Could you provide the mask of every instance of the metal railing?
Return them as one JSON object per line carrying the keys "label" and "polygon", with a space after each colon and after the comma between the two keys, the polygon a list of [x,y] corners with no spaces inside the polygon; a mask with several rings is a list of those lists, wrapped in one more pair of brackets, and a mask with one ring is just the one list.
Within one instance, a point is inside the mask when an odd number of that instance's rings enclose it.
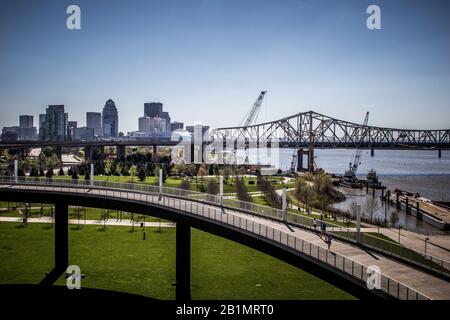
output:
{"label": "metal railing", "polygon": [[[17,182],[13,179],[0,178],[0,184],[19,185],[22,190],[48,191],[72,193],[86,193],[86,189],[90,189],[90,194],[123,199],[134,200],[161,205],[183,211],[188,214],[198,215],[239,230],[252,233],[265,241],[271,242],[279,246],[293,249],[330,266],[337,271],[349,274],[364,283],[370,275],[369,268],[351,259],[326,249],[313,243],[267,225],[244,217],[231,214],[225,214],[221,208],[207,204],[220,204],[220,197],[185,190],[163,187],[160,194],[160,187],[138,184],[118,183],[114,182],[96,181],[93,186],[87,181],[53,179],[18,178]],[[380,290],[398,299],[407,300],[429,300],[429,297],[406,285],[383,274],[380,274]],[[244,210],[251,210],[252,206],[247,206]],[[306,217],[297,216],[295,221]],[[302,221],[307,224],[309,220]],[[275,214],[273,218],[279,218]]]}
{"label": "metal railing", "polygon": [[[450,277],[450,262],[440,258],[418,251],[405,247],[397,243],[368,234],[361,233],[359,244],[356,239],[355,232],[352,228],[343,226],[329,221],[324,221],[327,226],[327,232],[331,233],[335,238],[358,244],[396,258],[445,276]],[[219,196],[210,194],[177,188],[163,187],[152,185],[137,183],[129,183],[93,180],[93,186],[89,180],[67,179],[56,178],[52,179],[37,177],[17,177],[17,183],[24,184],[50,184],[75,185],[87,187],[98,187],[114,189],[122,189],[150,193],[155,193],[180,198],[209,203],[215,205],[221,205],[221,199]],[[223,198],[223,205],[224,207],[247,213],[264,217],[278,221],[293,224],[314,232],[313,223],[313,218],[294,213],[287,211],[284,220],[282,210],[262,205],[242,201],[235,199]],[[0,183],[15,183],[15,178],[10,176],[0,177]],[[322,220],[317,218],[317,223],[320,227]]]}

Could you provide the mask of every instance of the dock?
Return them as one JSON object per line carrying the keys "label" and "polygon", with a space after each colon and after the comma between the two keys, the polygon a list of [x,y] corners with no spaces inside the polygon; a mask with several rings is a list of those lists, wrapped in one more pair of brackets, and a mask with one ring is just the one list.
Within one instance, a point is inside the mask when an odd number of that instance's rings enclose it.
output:
{"label": "dock", "polygon": [[395,205],[401,210],[405,211],[407,214],[411,214],[417,217],[417,219],[422,220],[442,230],[450,230],[450,208],[441,204],[436,203],[426,198],[403,192],[396,192],[391,194],[389,198],[390,202]]}

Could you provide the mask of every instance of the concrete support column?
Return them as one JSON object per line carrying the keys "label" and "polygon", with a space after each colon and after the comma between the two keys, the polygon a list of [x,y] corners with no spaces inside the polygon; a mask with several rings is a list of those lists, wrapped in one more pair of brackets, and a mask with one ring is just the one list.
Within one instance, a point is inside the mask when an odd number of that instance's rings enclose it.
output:
{"label": "concrete support column", "polygon": [[116,157],[119,159],[124,158],[126,154],[126,150],[124,145],[117,145],[116,148]]}
{"label": "concrete support column", "polygon": [[442,156],[442,151],[440,147],[438,150],[438,157],[441,158]]}
{"label": "concrete support column", "polygon": [[285,221],[286,219],[287,204],[286,193],[286,188],[283,188],[282,191],[282,220]]}
{"label": "concrete support column", "polygon": [[297,152],[297,171],[301,171],[303,168],[303,149],[298,149]]}
{"label": "concrete support column", "polygon": [[371,148],[371,157],[375,156],[374,155],[374,148]]}
{"label": "concrete support column", "polygon": [[18,181],[18,161],[16,158],[14,161],[14,174],[13,172],[14,178],[14,182],[17,183]]}
{"label": "concrete support column", "polygon": [[313,172],[314,170],[314,149],[310,147],[308,151],[308,170],[309,172]]}
{"label": "concrete support column", "polygon": [[191,229],[189,225],[181,222],[177,222],[176,225],[176,300],[181,301],[187,301],[191,300],[190,285],[190,265],[191,243]]}
{"label": "concrete support column", "polygon": [[68,250],[68,203],[56,203],[55,206],[55,269],[59,271],[63,271],[67,268],[69,259]]}
{"label": "concrete support column", "polygon": [[84,150],[85,154],[84,157],[86,162],[88,162],[92,160],[93,154],[92,146],[85,146]]}
{"label": "concrete support column", "polygon": [[223,206],[223,193],[224,193],[223,176],[220,176],[220,188],[219,190],[220,194],[219,192],[220,198],[220,205]]}
{"label": "concrete support column", "polygon": [[357,243],[361,243],[361,237],[360,233],[361,223],[361,206],[362,205],[358,204],[356,206],[356,239]]}
{"label": "concrete support column", "polygon": [[55,152],[60,162],[61,160],[62,162],[62,148],[61,146],[57,146],[55,149]]}

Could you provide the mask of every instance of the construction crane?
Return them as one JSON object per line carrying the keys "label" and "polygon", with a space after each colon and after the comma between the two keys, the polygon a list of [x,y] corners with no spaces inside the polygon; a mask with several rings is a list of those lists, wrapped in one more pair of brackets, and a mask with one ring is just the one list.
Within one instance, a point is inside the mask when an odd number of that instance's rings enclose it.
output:
{"label": "construction crane", "polygon": [[251,125],[255,123],[258,117],[259,111],[260,111],[263,100],[264,97],[267,91],[261,91],[261,92],[251,109],[249,110],[239,124],[240,127],[246,127]]}
{"label": "construction crane", "polygon": [[[358,147],[356,150],[353,162],[349,162],[349,170],[345,172],[343,184],[347,186],[355,187],[357,183],[355,182],[357,181],[356,176],[357,171],[360,164],[361,152],[361,148]],[[364,127],[368,125],[369,112],[367,112],[364,121]],[[363,133],[359,138],[359,144],[360,146],[363,141],[364,137]]]}

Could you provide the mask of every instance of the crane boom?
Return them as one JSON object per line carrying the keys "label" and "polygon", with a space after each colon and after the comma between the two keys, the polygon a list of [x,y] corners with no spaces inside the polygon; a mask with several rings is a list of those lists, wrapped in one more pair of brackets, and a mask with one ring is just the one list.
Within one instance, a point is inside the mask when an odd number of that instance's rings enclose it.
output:
{"label": "crane boom", "polygon": [[261,92],[251,109],[250,109],[241,121],[239,125],[243,127],[246,127],[252,125],[256,120],[258,116],[262,103],[264,97],[267,91],[261,91]]}
{"label": "crane boom", "polygon": [[[350,170],[353,176],[356,176],[357,170],[360,163],[361,153],[361,148],[357,148],[353,162],[353,163],[351,166]],[[365,117],[364,124],[362,125],[367,126],[368,122],[369,112],[367,112]],[[363,142],[364,137],[365,136],[361,134],[360,138],[358,142]]]}

